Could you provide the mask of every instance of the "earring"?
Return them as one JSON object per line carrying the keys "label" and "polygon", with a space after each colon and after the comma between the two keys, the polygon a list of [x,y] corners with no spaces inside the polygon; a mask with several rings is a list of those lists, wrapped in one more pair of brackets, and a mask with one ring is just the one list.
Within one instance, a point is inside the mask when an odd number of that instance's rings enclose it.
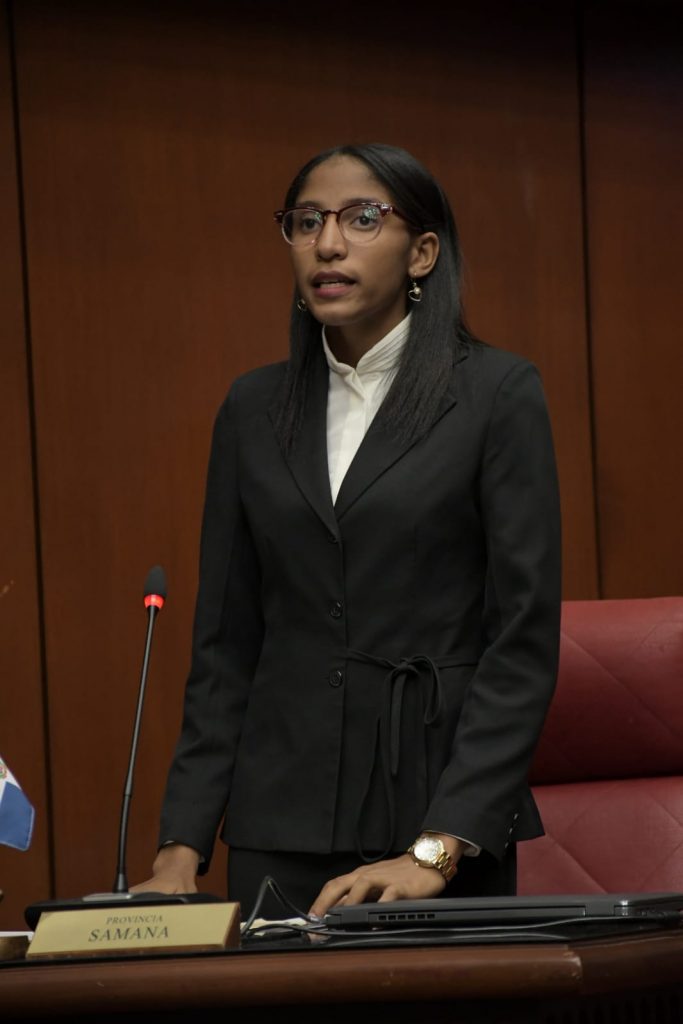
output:
{"label": "earring", "polygon": [[307,310],[307,306],[304,299],[300,297],[297,301],[296,305],[298,310],[301,312],[305,312]]}
{"label": "earring", "polygon": [[408,291],[408,296],[412,301],[417,302],[421,302],[423,295],[423,290],[415,279],[411,278],[411,286]]}

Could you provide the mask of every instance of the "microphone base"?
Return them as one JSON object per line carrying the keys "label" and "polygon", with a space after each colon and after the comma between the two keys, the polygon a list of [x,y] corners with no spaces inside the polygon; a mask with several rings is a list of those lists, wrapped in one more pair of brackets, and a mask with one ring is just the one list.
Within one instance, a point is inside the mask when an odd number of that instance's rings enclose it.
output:
{"label": "microphone base", "polygon": [[42,913],[100,908],[119,908],[123,905],[151,906],[225,902],[224,898],[205,892],[170,894],[152,892],[130,893],[132,892],[118,893],[94,893],[81,897],[38,901],[25,908],[24,917],[30,931],[34,931]]}

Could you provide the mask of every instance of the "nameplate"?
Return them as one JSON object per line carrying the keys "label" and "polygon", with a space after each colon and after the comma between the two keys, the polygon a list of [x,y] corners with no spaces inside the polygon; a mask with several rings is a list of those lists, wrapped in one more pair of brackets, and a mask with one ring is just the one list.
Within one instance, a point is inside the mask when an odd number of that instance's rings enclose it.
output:
{"label": "nameplate", "polygon": [[48,911],[41,914],[26,954],[27,958],[67,956],[101,956],[128,953],[138,954],[194,950],[201,951],[238,947],[240,940],[240,908],[237,902],[210,903],[131,907]]}

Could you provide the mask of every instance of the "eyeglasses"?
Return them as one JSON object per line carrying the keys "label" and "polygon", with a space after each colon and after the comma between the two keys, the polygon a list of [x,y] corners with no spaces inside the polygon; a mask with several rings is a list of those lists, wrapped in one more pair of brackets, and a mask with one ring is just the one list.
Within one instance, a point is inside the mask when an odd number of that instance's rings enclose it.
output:
{"label": "eyeglasses", "polygon": [[407,217],[391,204],[380,202],[349,205],[338,210],[321,210],[314,207],[301,206],[275,212],[274,218],[281,226],[283,236],[289,244],[297,247],[312,245],[318,240],[327,218],[331,213],[336,216],[339,229],[343,237],[348,241],[355,244],[366,244],[374,240],[380,233],[384,219],[390,212],[409,223]]}

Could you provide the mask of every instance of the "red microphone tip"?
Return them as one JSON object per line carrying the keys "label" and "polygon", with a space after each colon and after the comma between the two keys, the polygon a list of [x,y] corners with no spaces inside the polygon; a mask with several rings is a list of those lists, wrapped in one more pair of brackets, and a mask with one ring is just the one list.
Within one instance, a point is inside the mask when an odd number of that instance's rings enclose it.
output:
{"label": "red microphone tip", "polygon": [[152,605],[159,610],[163,607],[166,597],[166,581],[164,572],[161,566],[155,566],[148,573],[144,588],[144,605],[148,610]]}

